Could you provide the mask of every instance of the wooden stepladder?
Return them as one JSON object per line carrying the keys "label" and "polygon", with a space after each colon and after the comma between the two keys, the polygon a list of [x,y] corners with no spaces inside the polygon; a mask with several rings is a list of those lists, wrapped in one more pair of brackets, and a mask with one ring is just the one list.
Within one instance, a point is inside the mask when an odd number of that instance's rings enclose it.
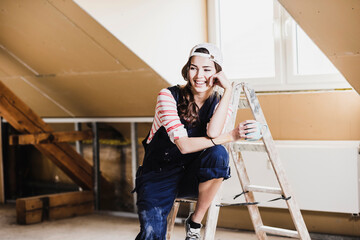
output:
{"label": "wooden stepladder", "polygon": [[[235,165],[244,194],[246,202],[251,205],[247,205],[252,222],[258,239],[267,239],[266,233],[302,239],[304,240],[311,239],[300,211],[300,209],[294,197],[276,148],[275,143],[269,130],[268,130],[263,133],[262,143],[243,141],[232,143],[230,152]],[[263,225],[258,206],[256,204],[252,205],[251,203],[255,203],[254,192],[258,192],[274,194],[279,194],[286,202],[291,216],[296,229],[296,231],[277,228]],[[280,188],[269,187],[252,185],[247,174],[241,151],[258,151],[267,153],[268,159],[270,160]],[[256,121],[267,125],[265,118],[254,90],[249,88],[245,83],[235,84],[233,103],[236,107],[236,101],[238,101],[239,108],[244,108],[249,107]],[[241,89],[245,94],[245,99],[240,99]],[[232,116],[234,117],[233,122],[236,116]]]}
{"label": "wooden stepladder", "polygon": [[[226,146],[230,154],[230,157],[234,162],[246,202],[233,205],[246,205],[258,239],[263,240],[267,240],[267,233],[301,239],[304,240],[309,240],[310,236],[307,229],[299,208],[296,202],[289,184],[283,167],[280,161],[276,146],[269,129],[263,132],[262,141],[240,141],[228,144]],[[263,193],[276,194],[280,195],[282,199],[286,201],[289,211],[296,229],[296,231],[266,226],[263,224],[258,206],[254,196],[254,192],[259,192]],[[270,161],[280,187],[279,188],[263,186],[252,185],[246,171],[245,163],[241,152],[244,151],[266,152]],[[226,127],[226,132],[231,130],[235,127],[236,114],[238,108],[250,108],[256,121],[267,125],[265,118],[254,90],[248,87],[246,83],[234,83],[233,87],[232,106],[234,106],[235,111]],[[226,206],[232,204],[220,204],[221,200],[221,191],[219,191],[212,203],[208,211],[205,231],[203,240],[213,240],[215,237],[215,233],[220,206]],[[167,240],[169,239],[172,231],[177,211],[179,207],[179,203],[185,201],[182,199],[176,199],[172,210],[169,216]],[[239,97],[243,91],[245,98]],[[191,202],[197,200],[189,200]]]}

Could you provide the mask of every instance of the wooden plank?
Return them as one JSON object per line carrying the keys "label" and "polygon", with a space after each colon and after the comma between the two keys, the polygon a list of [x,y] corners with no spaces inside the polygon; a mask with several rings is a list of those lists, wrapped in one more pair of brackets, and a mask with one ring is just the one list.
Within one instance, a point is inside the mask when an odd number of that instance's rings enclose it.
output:
{"label": "wooden plank", "polygon": [[66,174],[77,184],[81,187],[86,190],[88,189],[92,189],[92,174],[87,170],[92,167],[88,163],[88,167],[82,162],[78,162],[77,159],[72,158],[73,152],[77,153],[69,145],[68,152],[63,149],[55,144],[39,144],[34,146],[38,149],[56,165]]}
{"label": "wooden plank", "polygon": [[61,219],[78,216],[88,214],[93,212],[94,210],[94,206],[93,202],[84,202],[86,203],[75,205],[71,205],[59,207],[55,207],[49,208],[48,219],[51,220],[56,220]]}
{"label": "wooden plank", "polygon": [[171,235],[172,235],[175,223],[175,221],[178,211],[180,204],[180,202],[175,201],[171,210],[168,216],[167,221],[168,225],[167,226],[167,232],[166,239],[169,240],[171,239]]}
{"label": "wooden plank", "polygon": [[[273,139],[270,130],[264,132],[262,140],[268,153],[269,158],[280,186],[283,192],[283,194],[286,198],[291,197],[290,199],[286,201],[291,216],[295,226],[302,240],[306,240],[311,238],[310,237],[306,226],[300,211],[300,209],[295,200],[295,198],[291,188],[287,180],[286,174],[281,162]],[[247,84],[243,83],[243,89],[247,98],[249,102],[252,113],[256,121],[268,125],[266,121],[259,102],[254,90],[249,88],[248,88]]]}
{"label": "wooden plank", "polygon": [[23,198],[16,200],[17,224],[31,224],[41,222],[43,217],[43,200],[42,202],[40,198],[30,198],[26,200]]}
{"label": "wooden plank", "polygon": [[2,117],[0,117],[0,203],[5,203],[5,195],[4,180],[4,176],[3,159],[3,152],[2,145],[3,147],[2,138],[2,131],[3,133],[2,124]]}
{"label": "wooden plank", "polygon": [[93,195],[91,191],[84,191],[80,192],[74,192],[54,194],[35,196],[34,197],[20,198],[16,200],[17,222],[20,224],[29,224],[36,223],[40,222],[44,220],[52,220],[65,218],[73,216],[81,215],[93,212]]}
{"label": "wooden plank", "polygon": [[12,145],[16,145],[39,144],[45,143],[66,142],[74,142],[76,141],[92,139],[93,135],[91,129],[84,131],[76,131],[60,132],[38,133],[33,134],[17,135],[11,135],[9,138],[9,144]]}
{"label": "wooden plank", "polygon": [[70,205],[76,205],[81,204],[85,202],[93,202],[93,195],[92,191],[77,191],[79,192],[75,192],[63,193],[47,195],[49,199],[49,207],[56,207]]}
{"label": "wooden plank", "polygon": [[[91,165],[68,144],[64,143],[50,143],[48,144],[38,144],[34,146],[38,149],[51,160],[70,177],[73,181],[84,189],[92,189],[92,180],[93,174]],[[16,130],[22,133],[44,133],[53,132],[53,130],[22,101],[0,81],[0,115],[4,117]],[[102,182],[108,186],[110,186],[106,179],[102,178]]]}

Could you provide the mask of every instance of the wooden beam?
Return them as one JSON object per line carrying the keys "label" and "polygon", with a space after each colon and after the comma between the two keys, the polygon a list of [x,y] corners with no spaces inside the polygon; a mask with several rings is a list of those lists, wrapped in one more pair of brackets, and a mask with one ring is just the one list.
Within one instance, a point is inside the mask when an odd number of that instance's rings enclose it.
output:
{"label": "wooden beam", "polygon": [[30,224],[37,223],[41,222],[45,220],[50,220],[61,219],[74,216],[86,214],[93,212],[93,193],[90,191],[84,191],[80,192],[74,192],[54,194],[37,196],[34,197],[20,198],[16,200],[17,224]]}
{"label": "wooden beam", "polygon": [[[61,169],[77,184],[84,189],[93,189],[92,182],[93,175],[92,170],[92,166],[67,143],[49,143],[33,145],[38,149]],[[0,81],[0,115],[4,117],[10,125],[12,125],[18,132],[31,134],[38,133],[46,133],[53,132],[53,129],[47,124],[34,112],[8,88]],[[110,188],[110,183],[102,177],[102,183]]]}
{"label": "wooden beam", "polygon": [[37,133],[33,134],[17,135],[11,135],[9,138],[9,144],[12,145],[42,144],[44,143],[67,142],[74,142],[76,141],[92,139],[93,135],[92,131],[90,128],[89,130],[83,131],[79,131],[59,132]]}
{"label": "wooden beam", "polygon": [[3,128],[2,121],[2,117],[0,117],[0,203],[5,203],[5,197],[4,180],[4,176],[3,159],[3,152],[2,145],[3,147],[2,140],[2,135],[3,131],[2,126]]}

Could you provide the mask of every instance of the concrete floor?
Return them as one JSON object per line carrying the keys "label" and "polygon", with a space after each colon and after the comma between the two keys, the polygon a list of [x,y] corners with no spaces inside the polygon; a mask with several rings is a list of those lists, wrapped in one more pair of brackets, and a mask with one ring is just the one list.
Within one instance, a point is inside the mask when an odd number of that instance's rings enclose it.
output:
{"label": "concrete floor", "polygon": [[[16,213],[14,204],[8,204],[4,205],[0,205],[0,240],[64,240],[68,239],[85,240],[129,240],[134,239],[138,232],[139,227],[137,219],[114,216],[106,214],[94,214],[54,221],[46,221],[42,223],[30,225],[18,225],[16,222]],[[254,232],[238,231],[223,229],[217,229],[215,240],[230,240],[234,239],[243,240],[257,240]],[[183,240],[185,237],[184,227],[178,223],[175,227],[174,234],[172,239],[177,240]],[[269,237],[270,240],[281,240],[286,239],[281,237]]]}

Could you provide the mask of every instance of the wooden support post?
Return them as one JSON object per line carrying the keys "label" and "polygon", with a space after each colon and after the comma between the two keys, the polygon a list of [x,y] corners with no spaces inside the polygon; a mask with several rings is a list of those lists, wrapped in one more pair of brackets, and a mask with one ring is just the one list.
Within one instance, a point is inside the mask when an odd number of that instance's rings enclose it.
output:
{"label": "wooden support post", "polygon": [[[83,149],[82,142],[79,140],[78,140],[75,142],[76,146],[76,150],[82,157],[83,155]],[[82,127],[80,126],[82,126],[80,122],[76,122],[75,125],[75,131],[81,131],[82,129]]]}
{"label": "wooden support post", "polygon": [[81,140],[85,140],[92,139],[93,135],[91,130],[87,130],[85,131],[81,131],[59,132],[37,133],[33,134],[15,135],[11,135],[9,138],[9,144],[12,145],[23,145],[34,144],[32,145],[39,144],[47,143],[66,142],[72,142]]}
{"label": "wooden support post", "polygon": [[99,210],[100,208],[100,161],[100,157],[99,150],[100,152],[99,144],[98,125],[96,122],[92,122],[93,140],[93,177],[94,175],[93,181],[93,185],[95,210]]}
{"label": "wooden support post", "polygon": [[27,224],[38,223],[44,220],[52,220],[61,219],[74,216],[86,214],[93,212],[93,193],[90,191],[84,191],[80,192],[74,192],[54,194],[37,196],[34,197],[20,198],[16,200],[17,224]]}
{"label": "wooden support post", "polygon": [[[132,178],[133,188],[135,188],[135,185],[136,173],[138,165],[137,140],[137,124],[133,122],[129,124],[131,124],[131,143],[132,161]],[[137,213],[136,198],[137,200],[136,191],[133,195],[133,198],[134,212]]]}

